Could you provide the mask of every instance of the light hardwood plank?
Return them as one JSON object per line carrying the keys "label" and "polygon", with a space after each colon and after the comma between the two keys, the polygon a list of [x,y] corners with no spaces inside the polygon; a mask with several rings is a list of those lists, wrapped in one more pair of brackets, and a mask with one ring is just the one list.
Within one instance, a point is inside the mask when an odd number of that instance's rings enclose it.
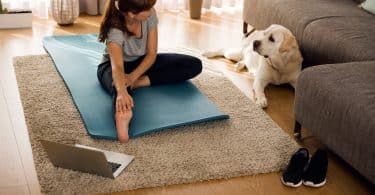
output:
{"label": "light hardwood plank", "polygon": [[8,144],[0,144],[0,163],[1,161],[0,168],[0,188],[7,187],[25,185],[27,185],[27,183],[23,169],[20,157],[19,158],[18,148],[17,148],[15,143],[12,143]]}
{"label": "light hardwood plank", "polygon": [[4,187],[0,187],[0,195],[25,195],[32,194],[29,191],[28,186],[26,185],[17,185],[19,186]]}
{"label": "light hardwood plank", "polygon": [[23,170],[22,165],[14,135],[10,118],[6,102],[2,88],[0,85],[0,123],[1,125],[0,132],[0,188],[16,186],[27,185]]}
{"label": "light hardwood plank", "polygon": [[9,119],[9,115],[6,101],[5,100],[4,93],[0,82],[0,126],[1,124],[0,133],[0,145],[9,145],[13,143],[14,143],[14,133],[13,135],[11,120]]}

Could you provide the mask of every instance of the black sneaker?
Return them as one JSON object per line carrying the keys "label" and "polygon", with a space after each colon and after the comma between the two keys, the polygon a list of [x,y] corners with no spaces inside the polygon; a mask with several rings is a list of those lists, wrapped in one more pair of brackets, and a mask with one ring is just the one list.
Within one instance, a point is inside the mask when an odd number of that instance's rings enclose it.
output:
{"label": "black sneaker", "polygon": [[310,161],[309,165],[304,175],[303,182],[304,185],[312,187],[319,187],[323,186],[326,182],[326,176],[328,164],[327,152],[324,150],[318,149],[312,157]]}
{"label": "black sneaker", "polygon": [[291,187],[299,187],[302,183],[303,176],[304,170],[308,163],[309,159],[309,153],[307,149],[305,148],[300,148],[298,151],[293,154],[290,160],[287,168],[283,173],[281,180],[284,185]]}

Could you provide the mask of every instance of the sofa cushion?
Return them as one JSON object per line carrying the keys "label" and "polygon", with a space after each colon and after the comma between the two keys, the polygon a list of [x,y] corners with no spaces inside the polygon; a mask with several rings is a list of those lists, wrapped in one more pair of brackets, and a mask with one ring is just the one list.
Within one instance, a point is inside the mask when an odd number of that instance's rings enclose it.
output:
{"label": "sofa cushion", "polygon": [[312,65],[330,63],[336,63],[356,61],[360,61],[375,60],[375,17],[332,17],[328,18],[325,18],[313,21],[305,29],[303,35],[302,44],[304,48],[304,55],[305,63]]}
{"label": "sofa cushion", "polygon": [[295,98],[295,118],[315,136],[319,138],[321,141],[355,168],[373,183],[375,183],[375,141],[375,101],[375,61],[368,61],[366,62],[355,62],[339,64],[333,64],[316,66],[308,68],[302,71],[297,84]]}
{"label": "sofa cushion", "polygon": [[279,24],[284,26],[291,30],[296,36],[298,41],[302,40],[302,35],[305,28],[310,22],[323,18],[338,16],[355,16],[372,17],[372,15],[358,8],[358,3],[351,0],[246,0],[244,3],[243,17],[244,21],[258,29],[264,29],[273,24]]}

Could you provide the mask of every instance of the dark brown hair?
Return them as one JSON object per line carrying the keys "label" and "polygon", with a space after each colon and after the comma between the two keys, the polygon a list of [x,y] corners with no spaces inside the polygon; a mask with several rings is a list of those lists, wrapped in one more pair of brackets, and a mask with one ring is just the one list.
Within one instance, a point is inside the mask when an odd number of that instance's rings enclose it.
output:
{"label": "dark brown hair", "polygon": [[[100,42],[104,42],[107,39],[109,31],[112,28],[116,28],[127,33],[129,33],[125,25],[125,17],[123,13],[131,12],[135,14],[137,14],[143,11],[145,11],[149,10],[155,5],[156,1],[157,0],[108,0],[107,3],[106,9],[100,26],[100,31],[99,36],[98,38]],[[119,11],[116,7],[116,5],[115,1],[118,1],[118,5]]]}

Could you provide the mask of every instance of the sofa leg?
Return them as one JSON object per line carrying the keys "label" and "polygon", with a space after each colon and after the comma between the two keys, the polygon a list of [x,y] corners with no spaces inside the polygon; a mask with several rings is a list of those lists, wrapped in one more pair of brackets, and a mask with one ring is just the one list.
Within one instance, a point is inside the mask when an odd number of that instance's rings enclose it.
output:
{"label": "sofa leg", "polygon": [[300,123],[297,121],[295,121],[294,130],[294,135],[295,139],[300,140],[301,138],[301,128],[302,128]]}
{"label": "sofa leg", "polygon": [[246,34],[247,33],[248,25],[246,22],[243,22],[243,34]]}

